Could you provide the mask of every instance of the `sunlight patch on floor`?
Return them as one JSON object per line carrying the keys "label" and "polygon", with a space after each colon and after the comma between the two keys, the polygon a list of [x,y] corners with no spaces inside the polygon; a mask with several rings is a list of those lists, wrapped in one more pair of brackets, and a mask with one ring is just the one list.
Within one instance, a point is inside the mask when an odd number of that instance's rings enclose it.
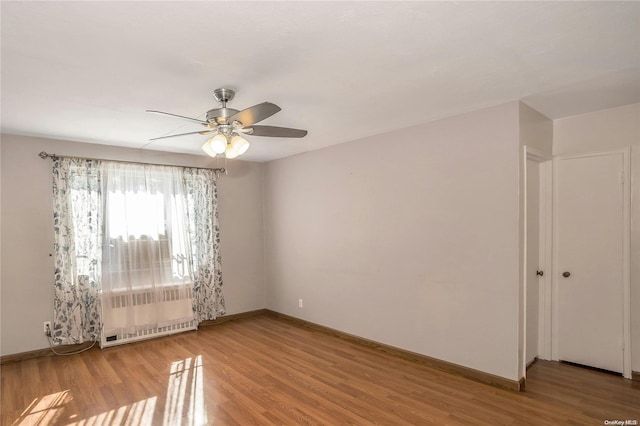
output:
{"label": "sunlight patch on floor", "polygon": [[69,394],[69,390],[59,392],[50,394],[39,398],[35,398],[29,406],[23,411],[18,419],[14,423],[14,425],[26,426],[29,425],[43,425],[54,424],[61,415],[66,403],[72,399]]}
{"label": "sunlight patch on floor", "polygon": [[207,424],[206,408],[204,402],[204,394],[202,357],[199,355],[194,358],[188,358],[172,363],[170,373],[167,391],[167,397],[165,405],[164,421],[164,425],[184,425],[193,426]]}
{"label": "sunlight patch on floor", "polygon": [[70,413],[68,404],[73,400],[69,390],[62,391],[34,399],[13,424],[13,426],[19,426],[63,424],[82,426],[105,426],[109,425],[140,426],[155,426],[160,424],[167,426],[197,426],[209,424],[204,399],[204,378],[202,360],[202,355],[194,357],[172,362],[168,379],[167,390],[162,419],[158,419],[162,412],[158,412],[154,423],[154,415],[157,409],[162,411],[162,403],[158,404],[158,397],[156,396],[129,404],[83,419],[76,413]]}
{"label": "sunlight patch on floor", "polygon": [[70,425],[87,426],[104,426],[108,425],[139,426],[149,426],[153,425],[153,418],[157,397],[153,397],[148,399],[140,401],[84,419],[73,423],[69,423]]}

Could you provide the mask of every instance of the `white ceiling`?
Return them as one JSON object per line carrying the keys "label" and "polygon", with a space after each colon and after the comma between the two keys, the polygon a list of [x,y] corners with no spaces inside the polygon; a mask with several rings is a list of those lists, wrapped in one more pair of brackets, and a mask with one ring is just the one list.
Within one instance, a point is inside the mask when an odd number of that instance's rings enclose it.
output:
{"label": "white ceiling", "polygon": [[217,87],[230,87],[238,92],[229,106],[240,110],[266,100],[278,104],[283,110],[260,124],[309,129],[309,135],[302,139],[250,137],[251,147],[242,159],[266,161],[519,99],[553,119],[640,101],[640,2],[140,2],[1,2],[1,88],[2,132],[166,151],[200,154],[204,136],[177,138],[148,144],[148,138],[202,129],[186,121],[144,113],[147,108],[200,118],[217,104],[211,95]]}

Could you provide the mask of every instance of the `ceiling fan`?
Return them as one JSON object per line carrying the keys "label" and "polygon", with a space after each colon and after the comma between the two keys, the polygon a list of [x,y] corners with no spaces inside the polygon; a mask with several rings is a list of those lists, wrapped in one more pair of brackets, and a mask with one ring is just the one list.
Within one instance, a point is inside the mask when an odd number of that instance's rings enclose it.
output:
{"label": "ceiling fan", "polygon": [[265,102],[252,106],[241,111],[227,107],[227,103],[234,98],[235,92],[227,87],[214,90],[214,98],[221,103],[221,107],[209,110],[206,114],[206,120],[202,120],[170,113],[152,110],[147,110],[147,112],[180,118],[203,125],[206,130],[164,136],[150,139],[152,141],[169,138],[196,134],[213,136],[203,144],[202,149],[209,155],[213,157],[220,154],[225,154],[226,158],[234,158],[246,152],[249,147],[249,141],[242,136],[247,135],[271,137],[301,138],[308,134],[306,130],[272,126],[254,125],[278,112],[282,109],[271,102]]}

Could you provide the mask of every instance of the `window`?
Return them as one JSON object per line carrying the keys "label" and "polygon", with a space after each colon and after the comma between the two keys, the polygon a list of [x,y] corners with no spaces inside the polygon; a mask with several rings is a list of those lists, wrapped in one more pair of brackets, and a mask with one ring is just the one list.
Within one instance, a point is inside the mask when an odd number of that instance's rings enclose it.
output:
{"label": "window", "polygon": [[192,285],[188,259],[190,248],[186,228],[187,215],[182,169],[157,166],[144,166],[110,162],[104,166],[102,179],[104,224],[102,258],[102,277],[104,324],[107,335],[133,334],[141,330],[147,330],[193,320],[192,299]]}
{"label": "window", "polygon": [[220,242],[217,209],[217,176],[215,170],[207,169],[149,165],[54,156],[53,171],[54,234],[55,272],[53,340],[56,344],[71,344],[91,340],[113,338],[131,340],[193,328],[201,321],[213,319],[225,313],[222,285]]}
{"label": "window", "polygon": [[172,181],[175,177],[167,173],[152,173],[148,175],[138,173],[129,175],[127,179],[107,176],[105,196],[105,227],[103,247],[103,282],[114,290],[123,289],[150,288],[151,284],[164,286],[190,282],[187,258],[187,246],[184,233],[184,197],[181,191],[176,191]]}

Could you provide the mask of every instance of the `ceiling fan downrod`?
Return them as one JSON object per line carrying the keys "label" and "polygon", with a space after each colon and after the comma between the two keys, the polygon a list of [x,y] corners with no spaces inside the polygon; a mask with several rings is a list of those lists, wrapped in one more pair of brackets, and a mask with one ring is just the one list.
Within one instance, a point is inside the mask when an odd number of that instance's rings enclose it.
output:
{"label": "ceiling fan downrod", "polygon": [[229,124],[227,119],[240,111],[231,108],[227,108],[226,104],[234,98],[235,94],[233,90],[225,88],[219,88],[214,91],[214,98],[221,103],[221,108],[215,108],[208,111],[206,115],[207,122],[217,126],[220,125]]}

